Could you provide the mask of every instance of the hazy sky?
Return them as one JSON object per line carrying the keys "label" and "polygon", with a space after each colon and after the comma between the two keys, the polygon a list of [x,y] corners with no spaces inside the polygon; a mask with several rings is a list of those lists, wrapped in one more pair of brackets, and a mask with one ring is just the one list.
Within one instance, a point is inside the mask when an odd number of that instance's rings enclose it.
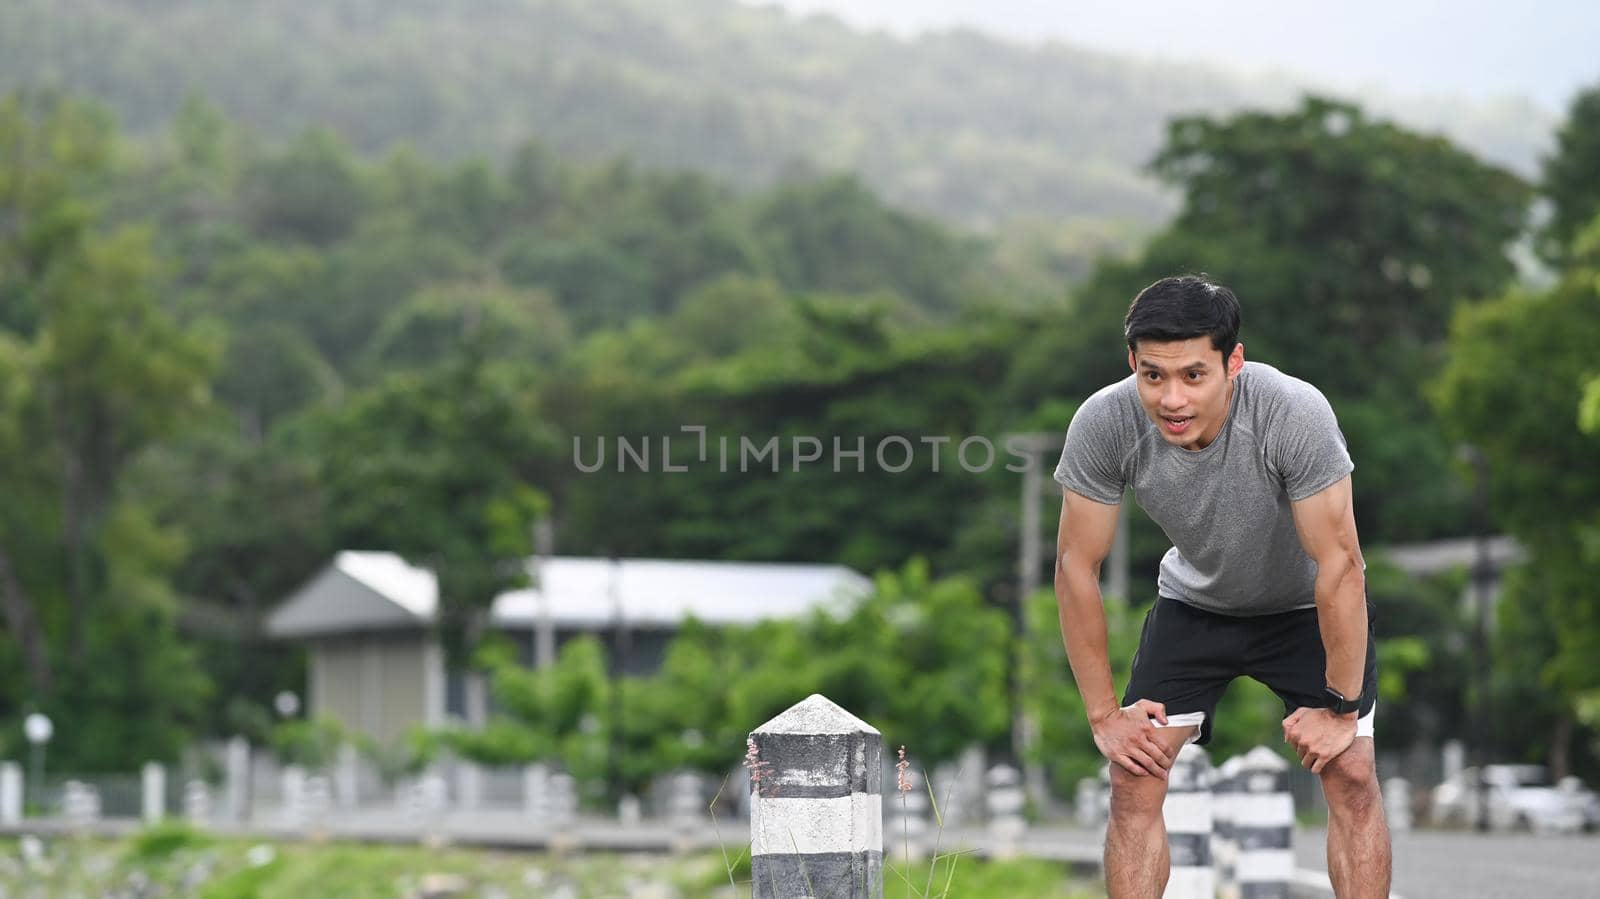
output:
{"label": "hazy sky", "polygon": [[1515,95],[1531,97],[1553,111],[1562,111],[1574,90],[1600,82],[1600,3],[1587,0],[1346,0],[1336,3],[1294,2],[1290,0],[1212,0],[1206,3],[1163,0],[782,0],[778,5],[799,11],[828,11],[855,25],[885,28],[904,34],[958,24],[972,25],[1010,38],[1035,41],[1053,38],[1116,52],[1177,60],[1197,60],[1253,71],[1282,69],[1337,87],[1375,86],[1394,94],[1454,95],[1479,100]]}

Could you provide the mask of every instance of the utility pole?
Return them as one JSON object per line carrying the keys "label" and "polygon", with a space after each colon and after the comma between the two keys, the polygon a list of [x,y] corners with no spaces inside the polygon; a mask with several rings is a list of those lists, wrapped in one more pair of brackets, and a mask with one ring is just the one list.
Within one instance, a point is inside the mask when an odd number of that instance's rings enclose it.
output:
{"label": "utility pole", "polygon": [[1495,573],[1489,550],[1490,527],[1489,508],[1489,466],[1485,454],[1476,446],[1468,446],[1468,457],[1475,470],[1475,559],[1472,578],[1476,603],[1475,637],[1479,683],[1476,707],[1477,726],[1474,743],[1478,767],[1478,810],[1476,828],[1481,832],[1489,831],[1488,797],[1489,785],[1485,777],[1494,749],[1491,695],[1492,685],[1492,664],[1489,634],[1493,600],[1492,592]]}
{"label": "utility pole", "polygon": [[556,657],[555,632],[550,587],[547,581],[545,564],[552,554],[554,538],[553,526],[548,518],[542,518],[534,525],[534,555],[530,573],[533,587],[538,597],[534,652],[534,666],[537,671],[553,665]]}
{"label": "utility pole", "polygon": [[609,593],[614,615],[614,638],[611,665],[611,724],[608,736],[608,771],[610,783],[616,797],[627,795],[623,784],[624,752],[624,696],[625,660],[631,648],[621,587],[622,562],[613,555],[609,561]]}

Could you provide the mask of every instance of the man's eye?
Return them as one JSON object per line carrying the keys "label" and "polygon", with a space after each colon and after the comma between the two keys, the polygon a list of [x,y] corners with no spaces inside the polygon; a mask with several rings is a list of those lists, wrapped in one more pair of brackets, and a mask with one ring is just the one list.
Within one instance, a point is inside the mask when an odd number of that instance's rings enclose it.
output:
{"label": "man's eye", "polygon": [[1195,371],[1189,373],[1189,379],[1192,381],[1197,381],[1202,377],[1202,373]]}

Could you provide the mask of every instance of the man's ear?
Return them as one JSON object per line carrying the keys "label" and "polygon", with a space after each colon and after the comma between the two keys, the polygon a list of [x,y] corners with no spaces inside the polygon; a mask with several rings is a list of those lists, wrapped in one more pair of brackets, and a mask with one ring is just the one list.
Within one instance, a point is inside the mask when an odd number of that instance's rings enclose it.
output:
{"label": "man's ear", "polygon": [[1137,371],[1137,365],[1134,351],[1130,348],[1128,355],[1128,361],[1130,368],[1130,370]]}
{"label": "man's ear", "polygon": [[1241,372],[1244,364],[1244,344],[1241,342],[1236,344],[1228,359],[1227,368],[1230,377],[1235,377]]}

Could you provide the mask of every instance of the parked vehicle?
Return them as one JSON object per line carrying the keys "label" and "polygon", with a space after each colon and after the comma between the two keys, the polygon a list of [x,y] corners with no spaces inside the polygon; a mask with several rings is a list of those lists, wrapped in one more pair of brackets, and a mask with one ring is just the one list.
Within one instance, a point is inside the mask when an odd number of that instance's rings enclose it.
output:
{"label": "parked vehicle", "polygon": [[[1551,785],[1547,769],[1539,765],[1485,765],[1484,776],[1489,826],[1495,830],[1524,830],[1545,833],[1567,833],[1600,827],[1600,799],[1576,778],[1563,778],[1560,787]],[[1446,781],[1435,788],[1432,795],[1431,819],[1436,825],[1470,827],[1476,822],[1478,768],[1465,768],[1458,777]]]}

